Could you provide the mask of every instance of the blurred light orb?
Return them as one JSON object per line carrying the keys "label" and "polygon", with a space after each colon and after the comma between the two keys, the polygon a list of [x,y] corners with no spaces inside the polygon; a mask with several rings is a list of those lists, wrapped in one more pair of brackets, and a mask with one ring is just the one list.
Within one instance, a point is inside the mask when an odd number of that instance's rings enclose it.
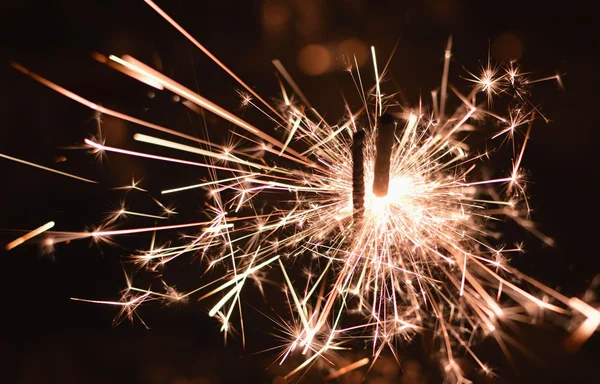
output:
{"label": "blurred light orb", "polygon": [[337,48],[338,57],[347,58],[353,61],[355,57],[359,67],[363,66],[369,58],[369,49],[367,45],[363,41],[356,38],[352,38],[341,41]]}
{"label": "blurred light orb", "polygon": [[315,44],[308,44],[299,51],[297,57],[297,63],[300,70],[307,75],[314,76],[320,75],[326,72],[331,68],[332,62],[332,56],[328,49],[321,45]]}
{"label": "blurred light orb", "polygon": [[290,22],[291,12],[289,5],[281,1],[273,0],[265,1],[262,6],[262,24],[267,33],[274,34],[282,33]]}
{"label": "blurred light orb", "polygon": [[495,38],[492,44],[492,54],[495,60],[500,62],[504,61],[517,60],[521,58],[523,51],[523,45],[521,41],[514,33],[507,32],[500,35]]}

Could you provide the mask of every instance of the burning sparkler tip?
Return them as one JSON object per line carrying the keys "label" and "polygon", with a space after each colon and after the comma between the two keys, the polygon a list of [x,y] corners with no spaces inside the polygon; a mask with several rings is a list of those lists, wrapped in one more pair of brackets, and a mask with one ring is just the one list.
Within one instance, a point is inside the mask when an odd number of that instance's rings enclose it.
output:
{"label": "burning sparkler tip", "polygon": [[388,112],[380,116],[377,126],[376,159],[375,157],[374,173],[373,192],[377,197],[383,197],[387,195],[389,186],[392,148],[394,143],[394,139],[395,123],[393,118]]}

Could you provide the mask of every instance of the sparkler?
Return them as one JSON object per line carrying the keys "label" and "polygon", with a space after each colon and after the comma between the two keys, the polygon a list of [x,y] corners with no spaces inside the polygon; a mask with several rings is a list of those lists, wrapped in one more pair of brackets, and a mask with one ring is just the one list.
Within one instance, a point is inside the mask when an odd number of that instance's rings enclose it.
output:
{"label": "sparkler", "polygon": [[395,125],[391,116],[387,115],[383,115],[379,120],[378,130],[376,144],[376,152],[374,168],[374,173],[373,192],[375,196],[380,198],[388,195],[390,176],[390,159],[394,142],[394,133]]}
{"label": "sparkler", "polygon": [[[193,161],[107,146],[99,138],[83,140],[93,152],[109,152],[209,170],[210,177],[201,183],[162,190],[165,195],[195,188],[209,188],[208,220],[190,223],[118,229],[113,226],[127,214],[166,221],[171,211],[153,196],[164,215],[128,211],[123,207],[94,231],[78,233],[50,232],[54,242],[88,237],[100,241],[122,235],[152,233],[151,249],[133,256],[135,264],[155,271],[176,258],[200,254],[210,268],[226,270],[219,279],[182,294],[163,281],[160,287],[138,288],[130,279],[120,301],[80,300],[120,306],[119,318],[134,318],[139,307],[148,300],[179,301],[198,295],[200,300],[219,297],[208,313],[222,322],[221,330],[227,335],[237,320],[244,340],[241,297],[250,279],[262,289],[267,271],[279,268],[292,319],[282,323],[280,364],[293,354],[304,355],[304,361],[285,377],[289,380],[318,361],[330,362],[334,352],[366,337],[372,348],[372,358],[330,368],[328,380],[373,362],[387,346],[396,355],[396,343],[426,329],[433,330],[440,344],[440,359],[449,377],[459,381],[467,381],[454,356],[466,352],[486,373],[490,370],[471,348],[480,337],[492,336],[504,347],[503,324],[532,319],[546,313],[573,318],[576,330],[569,342],[581,345],[600,323],[600,311],[578,299],[564,296],[512,268],[506,259],[511,252],[520,252],[522,247],[504,248],[489,227],[491,221],[510,219],[550,243],[531,222],[520,167],[533,121],[540,113],[525,97],[525,88],[541,80],[530,78],[513,62],[501,67],[485,66],[480,74],[472,75],[473,89],[466,96],[448,83],[451,40],[446,51],[439,102],[435,91],[432,112],[423,107],[404,107],[382,91],[385,70],[380,74],[372,47],[375,81],[372,88],[365,90],[358,64],[348,66],[363,104],[357,111],[347,105],[348,115],[336,124],[329,124],[312,106],[280,62],[273,62],[286,83],[280,82],[282,106],[272,106],[199,43],[151,0],[145,2],[246,89],[242,101],[262,111],[269,124],[285,132],[279,139],[130,56],[117,57],[95,54],[95,58],[157,89],[172,92],[193,105],[208,110],[241,129],[238,146],[219,145],[207,138],[198,138],[100,106],[13,62],[13,67],[63,95],[94,110],[173,137],[173,141],[138,132],[134,137],[137,141],[195,155],[199,160]],[[478,122],[494,122],[502,128],[488,133],[492,146],[511,145],[514,163],[510,174],[491,179],[481,177],[480,167],[492,152],[468,148],[465,132],[493,125]],[[186,229],[201,228],[180,244],[156,245],[155,232]],[[311,259],[305,283],[290,278],[287,261]],[[511,106],[506,116],[498,114],[479,100],[509,97]],[[449,108],[448,87],[456,97],[459,105],[449,116],[444,112]],[[267,210],[258,208],[264,200],[272,202]],[[294,103],[289,89],[302,100]],[[558,75],[543,79],[561,81]]]}
{"label": "sparkler", "polygon": [[364,208],[364,195],[365,191],[364,180],[364,137],[365,135],[363,130],[359,130],[353,135],[352,150],[353,172],[352,176],[353,196],[353,204],[354,212],[353,217],[356,226],[360,220],[361,220]]}

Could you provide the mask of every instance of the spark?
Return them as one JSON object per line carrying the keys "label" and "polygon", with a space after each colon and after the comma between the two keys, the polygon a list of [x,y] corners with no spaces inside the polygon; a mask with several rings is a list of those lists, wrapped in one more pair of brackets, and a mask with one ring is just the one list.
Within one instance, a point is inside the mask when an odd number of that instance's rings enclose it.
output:
{"label": "spark", "polygon": [[155,155],[123,149],[107,146],[89,139],[85,139],[84,142],[91,147],[97,150],[102,151],[120,153],[126,155],[141,157],[175,163],[190,165],[200,167],[236,171],[232,168],[227,168],[210,165],[203,163],[195,162]]}
{"label": "spark", "polygon": [[175,188],[170,189],[161,191],[161,194],[167,194],[179,192],[191,189],[200,188],[217,184],[233,181],[237,181],[243,179],[248,179],[249,177],[256,176],[260,175],[260,173],[251,173],[251,174],[233,177],[232,178],[222,179],[214,181],[209,181],[202,183]]}
{"label": "spark", "polygon": [[47,223],[24,235],[16,239],[5,246],[5,249],[8,251],[22,244],[28,240],[39,235],[55,226],[55,221],[51,221]]}
{"label": "spark", "polygon": [[378,70],[377,65],[375,47],[373,46],[372,45],[371,49],[374,71],[376,86],[376,96],[379,107],[379,112],[374,114],[381,116],[383,108],[382,98],[380,86],[380,79]]}
{"label": "spark", "polygon": [[30,166],[50,172],[51,172],[65,176],[75,179],[90,183],[98,183],[95,181],[91,180],[54,169],[40,165],[27,161],[10,156],[0,153],[0,157],[3,158]]}
{"label": "spark", "polygon": [[142,217],[150,218],[159,219],[163,220],[168,219],[167,217],[149,214],[145,214],[145,213],[131,211],[123,209],[120,210],[116,212],[116,216],[126,216],[126,215]]}
{"label": "spark", "polygon": [[368,358],[364,358],[360,360],[359,360],[340,369],[328,375],[324,378],[325,381],[329,381],[341,376],[345,374],[361,367],[369,363],[370,359]]}
{"label": "spark", "polygon": [[213,157],[220,160],[238,163],[261,169],[267,168],[259,164],[254,164],[250,162],[239,160],[232,156],[223,155],[182,144],[138,133],[134,135],[134,140],[142,142],[156,145],[179,150],[209,157]]}
{"label": "spark", "polygon": [[573,351],[577,350],[587,339],[589,339],[600,325],[600,309],[595,309],[588,304],[577,298],[569,298],[569,305],[574,309],[584,315],[586,318],[572,333],[565,341],[565,345],[568,350]]}
{"label": "spark", "polygon": [[138,180],[136,181],[133,177],[131,183],[131,184],[119,187],[113,188],[116,190],[127,190],[125,191],[136,190],[141,192],[145,192],[147,193],[148,191],[139,187],[138,185],[140,184],[140,180]]}
{"label": "spark", "polygon": [[131,229],[115,230],[99,230],[89,233],[89,236],[92,236],[98,238],[110,236],[125,235],[164,230],[169,230],[185,228],[194,227],[205,226],[211,224],[211,222],[198,222],[194,223],[190,223],[184,224],[163,226],[153,227],[147,227]]}
{"label": "spark", "polygon": [[259,100],[275,114],[281,117],[275,109],[268,103],[251,87],[245,83],[231,70],[226,66],[215,56],[182,27],[163,10],[151,0],[144,0],[148,5],[185,37],[189,41],[202,51],[207,56],[230,76],[246,89],[252,95]]}
{"label": "spark", "polygon": [[439,118],[442,119],[445,117],[446,101],[447,97],[447,93],[448,79],[450,64],[450,60],[452,56],[452,37],[450,36],[447,42],[444,58],[444,65],[442,79],[441,90],[440,109],[439,107],[440,114]]}

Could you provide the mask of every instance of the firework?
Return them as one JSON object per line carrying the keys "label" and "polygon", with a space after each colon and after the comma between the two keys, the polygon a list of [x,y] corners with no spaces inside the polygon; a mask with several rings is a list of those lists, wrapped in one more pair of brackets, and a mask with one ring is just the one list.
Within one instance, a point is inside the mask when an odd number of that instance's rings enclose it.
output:
{"label": "firework", "polygon": [[[162,190],[163,195],[196,188],[209,189],[208,220],[134,228],[116,228],[124,216],[139,216],[164,221],[176,213],[151,194],[162,215],[131,211],[122,205],[92,231],[78,233],[50,232],[48,224],[10,244],[18,244],[46,230],[54,242],[90,238],[102,243],[123,235],[149,233],[152,247],[131,257],[136,267],[152,271],[164,268],[176,258],[200,255],[208,268],[224,271],[221,276],[196,289],[179,293],[171,282],[161,281],[160,285],[142,289],[129,280],[120,301],[78,300],[120,306],[118,320],[138,318],[136,310],[147,301],[180,301],[192,298],[216,300],[208,314],[219,319],[225,336],[238,325],[244,339],[241,297],[249,280],[261,288],[268,276],[279,277],[289,304],[290,319],[281,321],[279,364],[294,354],[304,355],[304,361],[286,375],[288,379],[320,360],[332,361],[331,354],[366,338],[371,346],[372,357],[331,369],[328,380],[373,362],[387,348],[396,354],[396,343],[424,330],[432,330],[439,341],[442,364],[449,376],[458,381],[466,380],[454,356],[467,352],[485,373],[490,370],[471,348],[480,337],[491,335],[503,346],[502,324],[529,320],[548,313],[575,319],[571,345],[580,345],[600,324],[600,312],[579,299],[566,297],[512,268],[507,260],[510,253],[522,251],[521,247],[504,248],[490,222],[510,219],[548,243],[553,241],[539,232],[531,220],[520,166],[534,120],[542,114],[525,98],[530,85],[541,80],[561,81],[558,75],[543,79],[531,79],[513,62],[495,67],[488,63],[480,73],[471,74],[472,90],[466,95],[450,85],[448,79],[451,45],[448,41],[439,95],[434,91],[431,111],[420,105],[414,108],[400,104],[381,90],[386,71],[379,72],[374,47],[372,53],[375,79],[371,88],[366,89],[356,60],[350,57],[348,72],[356,84],[363,105],[355,111],[347,105],[348,114],[336,124],[328,123],[312,106],[280,62],[273,62],[281,77],[281,105],[273,106],[240,79],[154,3],[146,0],[147,4],[231,76],[243,89],[241,102],[263,112],[269,130],[259,128],[132,57],[93,55],[96,59],[159,90],[169,91],[185,100],[186,106],[204,108],[236,126],[237,145],[221,145],[206,138],[198,138],[98,105],[13,62],[13,67],[61,94],[96,111],[139,125],[145,132],[134,134],[135,141],[197,155],[197,162],[105,145],[102,136],[84,139],[85,146],[97,154],[114,153],[206,169],[211,176],[200,183]],[[481,170],[493,151],[468,147],[466,133],[492,126],[486,146],[512,148],[512,172],[489,180]],[[198,229],[180,242],[157,245],[155,233],[175,230]],[[296,261],[309,265],[304,281],[291,279],[289,265]],[[508,114],[497,114],[490,106],[495,98],[509,99]],[[457,108],[449,115],[449,90],[453,93]],[[1,155],[6,159],[58,172],[29,162]],[[273,126],[281,133],[277,138],[268,132]],[[134,182],[128,188],[147,193]],[[59,172],[87,183],[91,180]],[[154,130],[172,139],[150,135]]]}

